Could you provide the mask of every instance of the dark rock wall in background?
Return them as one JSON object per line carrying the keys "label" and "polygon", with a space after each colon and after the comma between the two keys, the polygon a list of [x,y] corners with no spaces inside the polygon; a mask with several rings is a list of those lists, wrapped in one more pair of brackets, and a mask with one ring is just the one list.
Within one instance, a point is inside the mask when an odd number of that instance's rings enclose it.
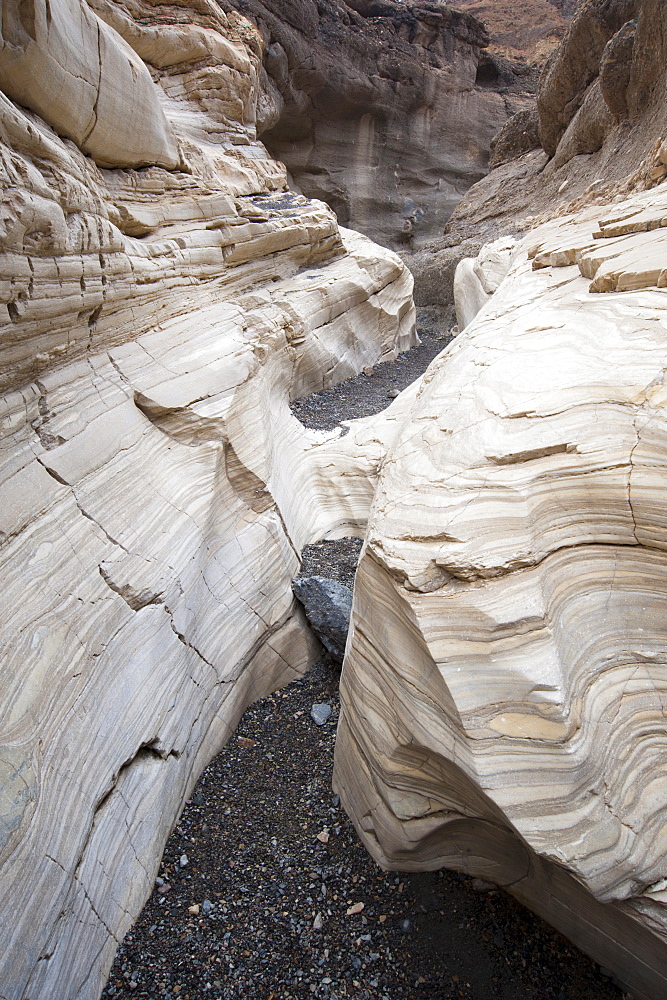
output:
{"label": "dark rock wall in background", "polygon": [[471,188],[449,219],[444,234],[404,258],[415,275],[415,299],[419,304],[443,306],[451,302],[454,267],[463,256],[474,256],[484,242],[529,228],[540,215],[571,212],[592,200],[609,201],[615,196],[662,182],[664,169],[657,146],[667,135],[666,69],[667,65],[667,3],[663,0],[583,0],[559,49],[553,54],[542,72],[537,92],[537,112],[511,119],[492,143],[491,172]]}
{"label": "dark rock wall in background", "polygon": [[392,249],[412,250],[441,234],[446,221],[468,188],[487,173],[491,139],[514,112],[528,107],[527,80],[511,62],[482,55],[489,38],[483,25],[473,16],[427,0],[349,0],[225,0],[256,23],[266,42],[262,101],[257,129],[271,153],[286,164],[294,182],[305,195],[325,200],[336,212],[340,223],[360,231]]}

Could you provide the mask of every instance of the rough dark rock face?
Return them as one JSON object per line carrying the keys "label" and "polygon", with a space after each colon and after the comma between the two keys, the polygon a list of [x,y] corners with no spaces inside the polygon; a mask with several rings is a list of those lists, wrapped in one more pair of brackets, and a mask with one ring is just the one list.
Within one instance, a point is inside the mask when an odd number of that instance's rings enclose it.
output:
{"label": "rough dark rock face", "polygon": [[553,156],[566,130],[585,101],[589,87],[599,74],[601,58],[608,42],[627,22],[636,16],[639,0],[586,0],[577,13],[562,45],[544,69],[538,91],[538,107],[540,118],[540,138],[542,146],[549,156]]}
{"label": "rough dark rock face", "polygon": [[266,42],[259,132],[271,152],[286,164],[295,183],[304,194],[326,201],[336,212],[340,223],[363,232],[384,245],[397,249],[413,249],[439,233],[464,192],[487,172],[490,139],[514,112],[526,107],[525,82],[508,61],[481,56],[489,38],[482,24],[474,17],[429,0],[234,0],[235,7],[256,23]]}
{"label": "rough dark rock face", "polygon": [[294,594],[303,606],[309,623],[327,650],[336,661],[342,662],[344,656],[352,604],[352,590],[335,580],[326,577],[313,576],[296,578],[292,585]]}
{"label": "rough dark rock face", "polygon": [[620,120],[628,117],[630,110],[628,106],[627,91],[629,87],[637,25],[637,18],[626,22],[609,41],[604,49],[600,64],[600,90],[605,103],[612,113]]}
{"label": "rough dark rock face", "polygon": [[652,186],[663,179],[664,171],[657,158],[657,144],[667,133],[667,99],[664,92],[667,67],[667,4],[662,0],[587,0],[578,10],[560,49],[544,69],[538,90],[539,134],[542,143],[533,145],[535,119],[522,114],[511,119],[492,142],[491,172],[469,190],[448,221],[444,236],[403,257],[415,276],[415,301],[421,305],[446,305],[452,301],[453,274],[459,258],[475,255],[481,243],[528,228],[536,216],[574,210],[593,199],[610,201],[616,194]]}
{"label": "rough dark rock face", "polygon": [[536,109],[518,112],[508,121],[494,138],[491,144],[490,167],[493,168],[518,157],[529,151],[540,147],[538,128],[539,124],[538,114]]}

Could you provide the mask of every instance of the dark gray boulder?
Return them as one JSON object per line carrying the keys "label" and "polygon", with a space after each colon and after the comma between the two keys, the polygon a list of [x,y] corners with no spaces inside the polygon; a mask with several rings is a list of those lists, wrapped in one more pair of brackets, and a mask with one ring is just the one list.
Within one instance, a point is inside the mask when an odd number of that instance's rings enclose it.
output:
{"label": "dark gray boulder", "polygon": [[292,585],[294,594],[303,606],[310,625],[332,657],[339,662],[343,660],[352,606],[352,590],[333,579],[317,576],[296,578]]}

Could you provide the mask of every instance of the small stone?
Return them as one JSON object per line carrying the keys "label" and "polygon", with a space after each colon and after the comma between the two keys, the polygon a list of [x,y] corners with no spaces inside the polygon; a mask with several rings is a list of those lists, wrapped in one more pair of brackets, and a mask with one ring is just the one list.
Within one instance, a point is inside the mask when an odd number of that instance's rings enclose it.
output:
{"label": "small stone", "polygon": [[387,391],[387,397],[392,399],[396,398],[400,395],[400,391],[395,389],[391,389]]}
{"label": "small stone", "polygon": [[385,914],[379,916],[379,921],[380,923],[384,923],[386,921],[387,917]]}
{"label": "small stone", "polygon": [[167,893],[171,890],[171,886],[168,882],[163,882],[163,884],[158,887],[158,891],[159,895],[163,895]]}
{"label": "small stone", "polygon": [[194,904],[188,907],[188,911],[189,913],[194,915],[198,915],[200,911],[200,905],[198,904]]}
{"label": "small stone", "polygon": [[407,933],[410,930],[411,924],[410,920],[406,919],[402,919],[399,924],[400,929],[403,933]]}
{"label": "small stone", "polygon": [[317,834],[317,838],[321,843],[326,844],[329,842],[330,836],[327,828],[326,828]]}
{"label": "small stone", "polygon": [[374,373],[373,367],[371,366],[365,366],[363,369],[363,374],[368,377],[372,376]]}
{"label": "small stone", "polygon": [[365,904],[362,902],[358,902],[348,907],[346,911],[346,916],[353,915],[360,913],[364,908]]}
{"label": "small stone", "polygon": [[189,860],[186,854],[182,854],[180,858],[179,863],[181,868],[188,866],[189,862]]}
{"label": "small stone", "polygon": [[321,726],[325,724],[332,714],[332,709],[330,705],[325,703],[317,703],[312,705],[311,710],[311,716],[316,725]]}
{"label": "small stone", "polygon": [[238,737],[237,740],[239,747],[244,748],[250,748],[256,746],[256,741],[250,738],[244,737]]}
{"label": "small stone", "polygon": [[323,920],[322,913],[318,912],[313,921],[313,930],[321,930],[323,926]]}
{"label": "small stone", "polygon": [[474,891],[482,893],[493,891],[497,889],[497,885],[481,878],[472,878],[471,887]]}
{"label": "small stone", "polygon": [[202,905],[203,912],[208,915],[211,911],[213,907],[212,902],[208,899],[204,899]]}

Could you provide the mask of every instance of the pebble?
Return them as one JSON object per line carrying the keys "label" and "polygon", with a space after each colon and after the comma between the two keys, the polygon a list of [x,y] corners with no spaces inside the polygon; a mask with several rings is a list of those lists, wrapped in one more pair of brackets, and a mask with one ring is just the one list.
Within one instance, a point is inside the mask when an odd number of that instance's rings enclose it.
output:
{"label": "pebble", "polygon": [[399,390],[393,389],[391,389],[387,391],[387,397],[392,399],[397,398],[400,394]]}
{"label": "pebble", "polygon": [[181,868],[188,866],[189,862],[188,856],[185,853],[181,855],[179,862]]}
{"label": "pebble", "polygon": [[496,884],[480,878],[474,878],[471,883],[471,887],[474,891],[484,893],[494,891],[499,887]]}
{"label": "pebble", "polygon": [[330,705],[326,703],[317,703],[312,705],[311,712],[311,716],[316,725],[321,726],[327,722],[332,713],[332,709]]}

